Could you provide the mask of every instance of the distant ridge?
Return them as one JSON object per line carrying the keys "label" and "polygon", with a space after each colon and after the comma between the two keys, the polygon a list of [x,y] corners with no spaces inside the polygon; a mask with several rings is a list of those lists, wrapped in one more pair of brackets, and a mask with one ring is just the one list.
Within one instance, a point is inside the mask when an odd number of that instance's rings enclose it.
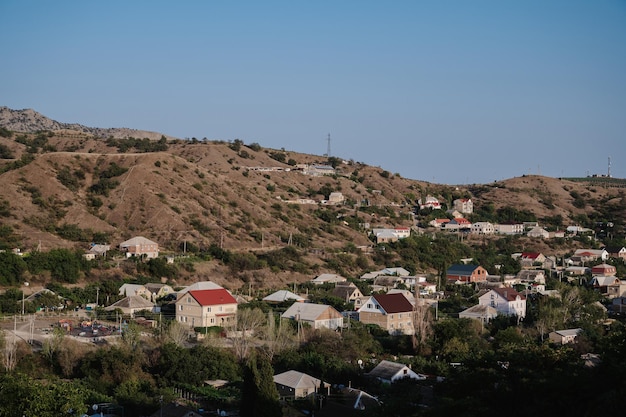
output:
{"label": "distant ridge", "polygon": [[126,128],[99,128],[89,127],[75,123],[62,123],[51,119],[39,113],[32,109],[15,110],[5,106],[0,106],[0,126],[13,131],[20,132],[33,133],[39,131],[59,131],[66,130],[93,135],[94,137],[105,138],[113,137],[119,139],[132,137],[141,139],[146,138],[153,140],[157,140],[164,136],[168,139],[177,139],[173,137],[156,132]]}

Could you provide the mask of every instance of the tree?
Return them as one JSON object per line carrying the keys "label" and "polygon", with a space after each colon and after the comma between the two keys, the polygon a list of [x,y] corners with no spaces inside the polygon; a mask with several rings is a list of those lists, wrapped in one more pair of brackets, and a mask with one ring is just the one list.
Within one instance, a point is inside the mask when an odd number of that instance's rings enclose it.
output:
{"label": "tree", "polygon": [[265,316],[262,310],[256,307],[254,308],[239,309],[237,313],[237,321],[235,330],[232,334],[231,340],[235,354],[238,357],[240,361],[247,357],[251,346],[251,339],[265,324]]}
{"label": "tree", "polygon": [[413,331],[412,339],[413,347],[418,354],[424,353],[423,351],[427,345],[427,342],[433,332],[432,327],[432,315],[429,306],[422,299],[418,298],[416,301],[413,312]]}
{"label": "tree", "polygon": [[284,325],[280,317],[277,326],[273,312],[269,311],[267,314],[267,325],[263,334],[265,345],[262,350],[268,360],[272,361],[275,355],[295,346],[296,344],[296,336],[292,327],[288,325]]}
{"label": "tree", "polygon": [[15,336],[7,338],[4,331],[0,329],[0,348],[2,351],[2,363],[6,371],[9,372],[13,371],[17,363],[17,358],[16,354],[17,350],[17,341]]}
{"label": "tree", "polygon": [[268,359],[255,353],[249,357],[244,366],[243,372],[244,376],[240,412],[241,417],[278,417],[282,416],[282,409],[279,400],[279,395],[273,380],[273,369]]}

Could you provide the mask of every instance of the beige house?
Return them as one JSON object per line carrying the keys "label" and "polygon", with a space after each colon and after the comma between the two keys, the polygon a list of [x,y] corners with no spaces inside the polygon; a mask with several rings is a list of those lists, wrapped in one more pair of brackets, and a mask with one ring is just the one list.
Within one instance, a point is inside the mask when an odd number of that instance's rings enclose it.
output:
{"label": "beige house", "polygon": [[159,245],[155,242],[141,236],[137,236],[123,242],[119,244],[120,251],[125,252],[127,258],[135,256],[139,257],[144,256],[149,259],[152,258],[157,258],[159,254]]}
{"label": "beige house", "polygon": [[171,286],[166,284],[158,283],[148,283],[143,286],[149,291],[151,300],[155,301],[160,298],[164,297],[175,292]]}
{"label": "beige house", "polygon": [[139,311],[147,310],[153,313],[155,306],[153,303],[147,300],[143,297],[138,295],[131,295],[133,296],[128,296],[123,299],[116,302],[109,306],[105,307],[105,311],[110,311],[121,310],[123,314],[129,315],[134,318],[135,313]]}
{"label": "beige house", "polygon": [[354,303],[356,299],[364,296],[359,289],[355,284],[351,283],[338,283],[332,292],[333,296],[340,298],[347,303]]}
{"label": "beige house", "polygon": [[343,327],[343,317],[340,312],[339,312],[331,306],[320,304],[295,302],[281,316],[281,318],[294,320],[300,323],[307,323],[314,329],[327,328],[333,330]]}
{"label": "beige house", "polygon": [[494,225],[496,233],[509,235],[520,234],[524,233],[524,226],[522,223],[510,222],[508,223],[503,223]]}
{"label": "beige house", "polygon": [[359,321],[365,324],[374,324],[386,330],[391,334],[404,334],[409,335],[414,333],[413,320],[413,305],[402,293],[396,293],[392,294],[377,294],[372,296],[357,310],[359,314]]}
{"label": "beige house", "polygon": [[540,227],[533,227],[527,234],[528,237],[535,238],[549,239],[550,237],[550,233],[546,230]]}
{"label": "beige house", "polygon": [[290,370],[280,374],[274,375],[273,379],[281,399],[298,399],[305,398],[318,392],[322,385],[325,387],[327,396],[330,392],[330,384],[324,382],[307,374],[294,370]]}
{"label": "beige house", "polygon": [[582,333],[582,329],[578,328],[570,329],[554,331],[549,334],[549,339],[551,343],[560,344],[562,345],[574,342],[577,336]]}
{"label": "beige house", "polygon": [[176,310],[176,319],[179,323],[192,327],[209,327],[213,326],[230,327],[236,325],[237,305],[237,301],[227,290],[221,288],[217,289],[197,290],[188,291],[179,297],[175,302]]}
{"label": "beige house", "polygon": [[494,234],[495,232],[495,228],[493,224],[489,222],[476,222],[471,224],[471,233],[474,234],[484,235],[485,234]]}

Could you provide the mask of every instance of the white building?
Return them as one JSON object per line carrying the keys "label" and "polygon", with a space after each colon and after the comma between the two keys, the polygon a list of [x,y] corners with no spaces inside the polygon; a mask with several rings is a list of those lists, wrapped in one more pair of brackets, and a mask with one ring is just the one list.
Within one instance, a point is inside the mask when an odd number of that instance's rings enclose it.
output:
{"label": "white building", "polygon": [[508,288],[495,288],[479,297],[479,305],[486,305],[495,308],[499,314],[513,315],[523,319],[526,315],[526,297],[522,294],[518,293],[515,289],[506,287]]}
{"label": "white building", "polygon": [[477,223],[472,223],[471,228],[471,233],[474,234],[494,234],[495,232],[495,228],[493,224],[489,222],[475,222]]}

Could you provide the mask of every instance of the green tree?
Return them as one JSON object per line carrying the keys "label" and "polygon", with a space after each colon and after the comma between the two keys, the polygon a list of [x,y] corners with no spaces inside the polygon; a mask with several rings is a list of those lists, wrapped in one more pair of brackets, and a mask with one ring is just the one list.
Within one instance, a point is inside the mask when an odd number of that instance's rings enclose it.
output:
{"label": "green tree", "polygon": [[273,381],[273,370],[269,361],[261,355],[252,354],[244,364],[242,394],[240,413],[241,417],[278,417],[282,416],[282,409],[279,400],[279,395],[276,387]]}

